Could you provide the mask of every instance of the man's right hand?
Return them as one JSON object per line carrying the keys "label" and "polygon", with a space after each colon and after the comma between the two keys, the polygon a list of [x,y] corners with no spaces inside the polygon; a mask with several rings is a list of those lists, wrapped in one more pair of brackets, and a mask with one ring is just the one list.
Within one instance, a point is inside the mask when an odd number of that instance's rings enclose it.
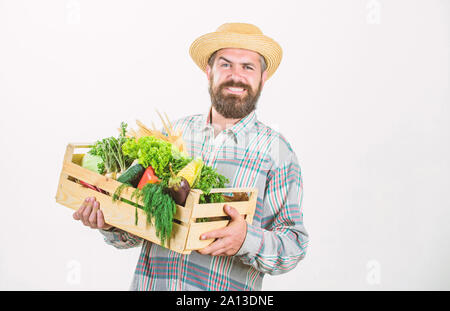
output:
{"label": "man's right hand", "polygon": [[105,223],[104,217],[102,212],[100,209],[100,205],[98,201],[96,201],[95,197],[87,197],[79,209],[72,215],[75,220],[81,220],[84,225],[89,227],[93,229],[100,229],[107,230],[112,228],[112,226]]}

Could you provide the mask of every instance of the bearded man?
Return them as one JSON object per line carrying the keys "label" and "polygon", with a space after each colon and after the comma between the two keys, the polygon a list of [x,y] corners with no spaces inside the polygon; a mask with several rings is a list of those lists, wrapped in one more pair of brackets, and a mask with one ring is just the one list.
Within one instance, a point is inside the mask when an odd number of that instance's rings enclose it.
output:
{"label": "bearded man", "polygon": [[104,236],[107,243],[119,248],[128,248],[143,245],[131,287],[132,290],[261,290],[264,274],[276,275],[292,270],[305,255],[309,238],[303,223],[302,203],[303,187],[301,172],[297,157],[290,145],[282,135],[258,120],[255,112],[258,99],[265,83],[277,69],[281,61],[282,51],[278,43],[266,36],[254,25],[242,23],[226,23],[213,32],[200,37],[191,44],[190,53],[193,60],[207,74],[211,104],[207,113],[189,116],[176,121],[173,125],[175,130],[181,130],[190,156],[202,158],[204,162],[232,181],[226,187],[256,187],[259,191],[252,225],[248,223],[230,203],[224,206],[224,211],[232,218],[226,227],[203,234],[201,239],[216,239],[209,246],[188,255],[177,253],[106,224],[98,202],[93,197],[86,201],[74,215],[75,219],[80,220],[86,225],[99,230]]}

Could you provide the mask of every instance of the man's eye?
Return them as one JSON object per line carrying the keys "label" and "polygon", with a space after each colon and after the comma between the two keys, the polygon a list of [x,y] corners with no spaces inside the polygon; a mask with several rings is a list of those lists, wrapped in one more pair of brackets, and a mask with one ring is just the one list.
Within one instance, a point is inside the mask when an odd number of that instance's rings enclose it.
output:
{"label": "man's eye", "polygon": [[245,66],[245,69],[252,70],[254,70],[253,67],[249,66]]}
{"label": "man's eye", "polygon": [[230,65],[228,63],[224,63],[220,66],[223,67],[227,67]]}

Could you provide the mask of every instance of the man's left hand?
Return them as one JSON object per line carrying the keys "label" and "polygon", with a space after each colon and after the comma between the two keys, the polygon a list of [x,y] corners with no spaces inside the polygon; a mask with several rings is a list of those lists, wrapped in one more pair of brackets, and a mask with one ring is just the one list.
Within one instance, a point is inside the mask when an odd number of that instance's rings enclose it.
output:
{"label": "man's left hand", "polygon": [[206,255],[208,254],[214,256],[231,256],[237,253],[245,240],[247,228],[247,224],[243,216],[239,214],[237,210],[231,206],[225,204],[224,209],[225,213],[231,217],[231,221],[226,227],[203,234],[200,238],[203,240],[210,239],[218,239],[208,246],[198,251],[201,254]]}

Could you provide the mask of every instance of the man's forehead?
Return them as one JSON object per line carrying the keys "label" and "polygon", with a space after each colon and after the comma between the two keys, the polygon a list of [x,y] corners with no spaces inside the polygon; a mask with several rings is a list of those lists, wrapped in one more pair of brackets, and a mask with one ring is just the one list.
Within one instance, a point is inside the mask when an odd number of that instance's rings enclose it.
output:
{"label": "man's forehead", "polygon": [[260,54],[254,51],[245,49],[235,48],[224,48],[222,49],[217,51],[216,58],[217,59],[221,56],[228,58],[232,58],[229,60],[240,60],[244,59],[256,61],[259,60]]}

